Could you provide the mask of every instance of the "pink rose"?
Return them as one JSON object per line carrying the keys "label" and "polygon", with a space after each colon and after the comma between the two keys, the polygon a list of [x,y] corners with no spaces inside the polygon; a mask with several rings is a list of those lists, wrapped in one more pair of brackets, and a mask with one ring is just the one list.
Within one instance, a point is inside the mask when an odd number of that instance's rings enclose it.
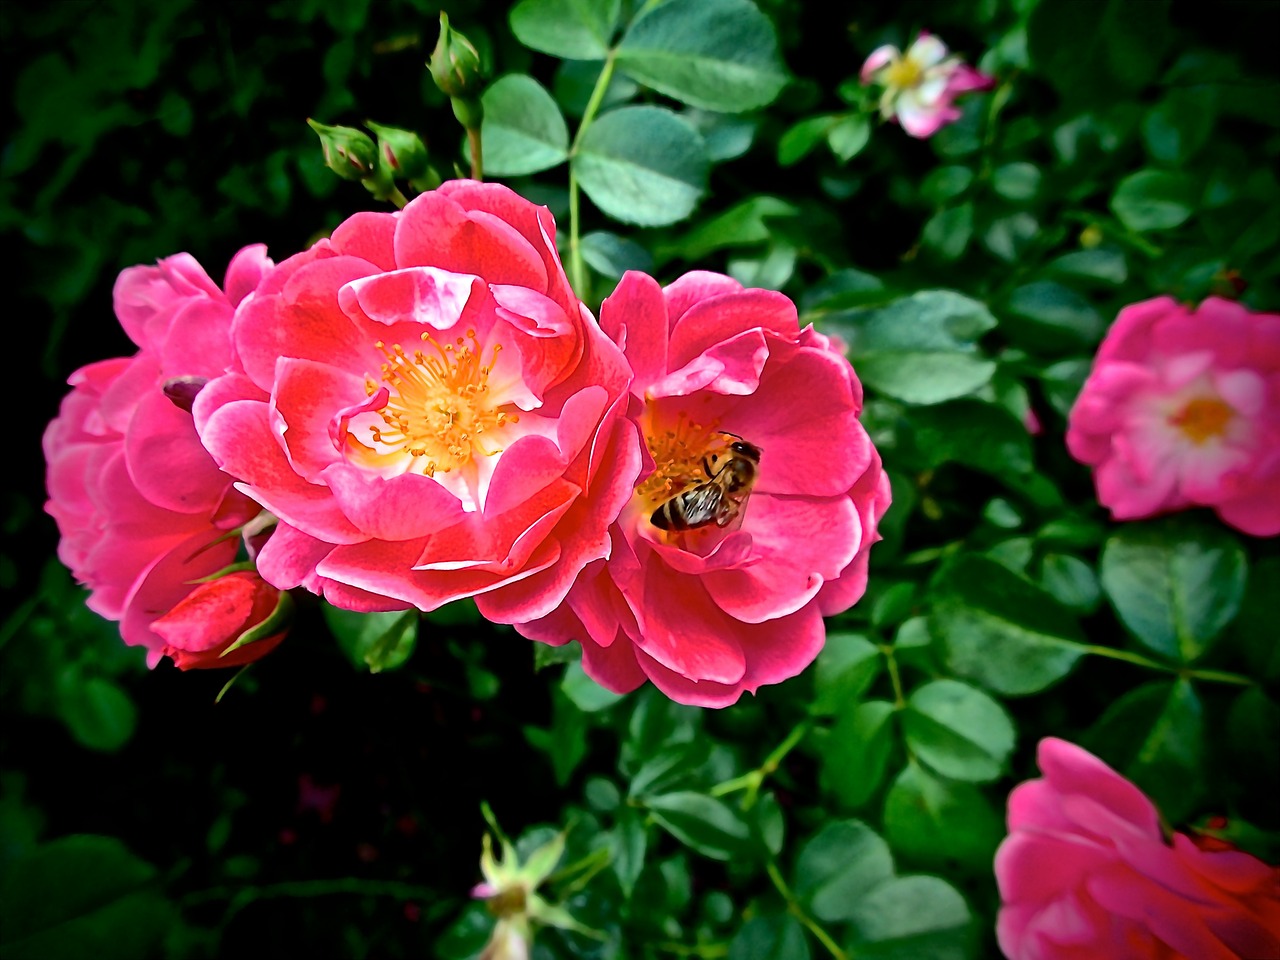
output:
{"label": "pink rose", "polygon": [[152,667],[165,654],[166,640],[153,630],[154,621],[192,592],[192,582],[210,575],[235,561],[237,540],[225,535],[258,514],[258,507],[231,488],[232,478],[221,472],[200,444],[190,413],[190,399],[205,379],[222,373],[231,360],[230,328],[234,307],[272,266],[260,244],[240,250],[228,268],[224,293],[188,254],[174,255],[151,267],[137,266],[121,272],[114,288],[115,312],[125,331],[141,349],[132,357],[106,360],[81,368],[68,379],[73,388],[43,436],[49,498],[45,510],[54,517],[60,530],[59,558],[91,592],[87,604],[102,616],[119,621],[125,642],[146,647]]}
{"label": "pink rose", "polygon": [[[723,707],[758,687],[794,676],[813,660],[826,639],[822,617],[845,610],[866,590],[868,551],[891,495],[879,458],[858,418],[862,402],[861,386],[844,355],[813,328],[799,329],[795,305],[781,293],[752,289],[717,273],[693,272],[664,289],[644,274],[628,273],[601,309],[602,327],[624,350],[634,372],[632,415],[647,445],[647,470],[612,530],[613,553],[584,570],[564,606],[535,621],[516,624],[522,635],[554,644],[580,640],[586,673],[611,690],[627,692],[649,679],[671,698],[689,704]],[[677,520],[705,513],[702,524],[683,530]],[[678,496],[687,509],[662,506]]]}
{"label": "pink rose", "polygon": [[[260,658],[278,645],[287,631],[288,623],[282,623],[279,630],[264,629],[278,609],[284,594],[264,581],[253,571],[236,571],[208,582],[198,584],[170,610],[151,624],[151,630],[165,640],[163,654],[170,657],[180,669],[238,666]],[[231,646],[244,635],[255,630],[262,632],[262,636],[227,652]]]}
{"label": "pink rose", "polygon": [[1099,958],[1230,960],[1280,956],[1280,871],[1239,850],[1202,850],[1185,834],[1164,835],[1157,810],[1138,788],[1082,748],[1056,738],[1045,738],[1038,746],[1038,764],[1045,777],[1020,784],[1008,797],[1008,835],[996,853],[995,872],[1003,904],[996,924],[999,944],[1008,960],[1095,960]]}
{"label": "pink rose", "polygon": [[881,114],[887,119],[896,120],[910,136],[926,139],[943,126],[960,118],[961,112],[952,104],[957,95],[969,91],[991,89],[996,80],[970,67],[954,56],[949,57],[946,45],[937,37],[922,31],[904,54],[892,45],[884,45],[871,52],[860,71],[862,84],[875,83],[884,87],[880,101]]}
{"label": "pink rose", "polygon": [[1194,311],[1165,296],[1122,308],[1099,349],[1091,372],[1069,415],[1066,445],[1074,458],[1093,467],[1099,501],[1118,519],[1134,519],[1195,506],[1211,506],[1225,522],[1256,537],[1280,534],[1280,321],[1280,315],[1252,313],[1237,303],[1211,296]]}
{"label": "pink rose", "polygon": [[633,425],[624,418],[628,375],[626,360],[571,291],[557,254],[551,214],[500,185],[458,180],[419,196],[398,213],[357,213],[313,247],[281,264],[236,314],[233,333],[239,367],[201,390],[195,405],[197,427],[208,450],[244,491],[280,520],[257,560],[262,577],[283,590],[302,585],[339,607],[358,610],[431,609],[473,595],[489,619],[507,621],[540,617],[560,603],[580,569],[609,552],[608,526],[629,497],[641,462]]}

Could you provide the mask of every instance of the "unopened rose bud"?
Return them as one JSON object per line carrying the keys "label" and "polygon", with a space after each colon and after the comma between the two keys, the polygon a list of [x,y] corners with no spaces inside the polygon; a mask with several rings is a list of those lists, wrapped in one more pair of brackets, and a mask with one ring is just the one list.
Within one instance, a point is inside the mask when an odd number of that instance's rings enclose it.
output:
{"label": "unopened rose bud", "polygon": [[243,665],[257,659],[274,649],[287,633],[292,620],[292,603],[288,594],[266,583],[255,571],[237,571],[207,582],[197,584],[190,593],[165,614],[151,623],[151,629],[165,641],[164,653],[182,670]]}
{"label": "unopened rose bud", "polygon": [[381,162],[390,170],[395,177],[407,180],[413,180],[426,174],[428,167],[428,156],[426,147],[415,132],[366,121],[366,125],[377,137],[377,148]]}
{"label": "unopened rose bud", "polygon": [[478,51],[472,42],[461,33],[450,27],[447,14],[442,11],[440,17],[440,32],[437,44],[428,62],[428,67],[439,89],[451,98],[468,97],[478,97],[488,75]]}
{"label": "unopened rose bud", "polygon": [[363,180],[374,175],[377,169],[378,150],[372,139],[363,132],[353,128],[327,125],[308,119],[307,123],[320,137],[324,157],[327,166],[346,180]]}

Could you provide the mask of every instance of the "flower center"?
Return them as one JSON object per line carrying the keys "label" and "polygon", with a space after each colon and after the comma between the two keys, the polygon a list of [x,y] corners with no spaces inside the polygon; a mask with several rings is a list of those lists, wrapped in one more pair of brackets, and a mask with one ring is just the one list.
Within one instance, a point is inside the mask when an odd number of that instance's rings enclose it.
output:
{"label": "flower center", "polygon": [[[370,428],[374,441],[424,459],[427,477],[465,465],[476,455],[492,456],[502,451],[502,446],[489,446],[489,436],[520,418],[496,408],[489,396],[488,378],[502,348],[500,344],[494,344],[489,364],[484,364],[475,329],[451,343],[440,344],[428,331],[420,336],[429,349],[416,349],[409,355],[400,344],[374,343],[387,359],[380,367],[382,381],[390,387],[390,398],[379,414],[385,426]],[[378,388],[378,384],[367,378],[366,389],[371,396]]]}
{"label": "flower center", "polygon": [[917,85],[922,77],[923,71],[919,64],[912,58],[904,56],[895,60],[886,68],[885,79],[888,86],[900,88],[908,88]]}
{"label": "flower center", "polygon": [[712,439],[724,436],[714,430],[714,423],[710,427],[689,420],[684,413],[680,413],[672,427],[664,430],[651,418],[645,432],[646,445],[655,462],[655,471],[637,487],[637,494],[655,507],[694,484],[705,482],[707,478],[703,461],[713,446]]}
{"label": "flower center", "polygon": [[1170,423],[1176,426],[1196,444],[1203,444],[1208,440],[1224,433],[1233,416],[1233,408],[1218,398],[1200,397],[1191,400],[1177,413],[1170,418]]}

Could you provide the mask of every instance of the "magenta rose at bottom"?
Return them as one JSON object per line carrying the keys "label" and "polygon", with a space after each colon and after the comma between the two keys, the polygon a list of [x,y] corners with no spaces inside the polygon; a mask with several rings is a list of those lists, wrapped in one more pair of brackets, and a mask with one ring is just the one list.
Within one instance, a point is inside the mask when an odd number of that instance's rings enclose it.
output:
{"label": "magenta rose at bottom", "polygon": [[868,553],[891,495],[879,456],[859,421],[863,391],[852,367],[834,343],[811,328],[800,329],[795,304],[775,290],[747,289],[725,275],[693,271],[664,288],[646,274],[628,273],[601,308],[601,327],[625,352],[633,373],[630,416],[643,439],[648,466],[611,531],[612,554],[585,567],[562,606],[541,619],[516,624],[519,633],[552,644],[581,641],[585,671],[604,686],[623,693],[651,680],[666,696],[683,703],[713,707],[729,705],[746,692],[796,676],[815,659],[825,640],[824,617],[846,610],[866,589]]}
{"label": "magenta rose at bottom", "polygon": [[1156,807],[1136,786],[1084,749],[1057,738],[1044,738],[1036,753],[1043,777],[1023,783],[1013,790],[1008,801],[1008,835],[995,855],[995,871],[1002,902],[997,927],[999,946],[1009,960],[1100,960],[1105,957],[1138,960],[1231,960],[1280,956],[1280,870],[1236,849],[1203,849],[1186,833],[1165,834]]}

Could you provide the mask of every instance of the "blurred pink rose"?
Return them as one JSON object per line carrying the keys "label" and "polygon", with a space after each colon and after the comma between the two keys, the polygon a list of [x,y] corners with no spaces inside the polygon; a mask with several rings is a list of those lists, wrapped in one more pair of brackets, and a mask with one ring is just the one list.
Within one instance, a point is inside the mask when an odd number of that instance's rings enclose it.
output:
{"label": "blurred pink rose", "polygon": [[1074,458],[1093,467],[1099,501],[1118,519],[1134,519],[1195,506],[1211,506],[1225,522],[1256,537],[1280,534],[1280,332],[1280,314],[1253,313],[1237,303],[1211,296],[1194,310],[1164,296],[1122,308],[1098,351],[1091,372],[1069,416],[1066,445]]}
{"label": "blurred pink rose", "polygon": [[[601,309],[602,327],[625,351],[633,370],[633,415],[647,444],[648,469],[612,531],[612,555],[587,566],[562,607],[541,619],[516,625],[525,636],[555,644],[580,640],[586,673],[613,691],[629,691],[649,679],[675,701],[711,707],[733,703],[745,692],[795,676],[814,659],[826,639],[822,617],[849,608],[866,590],[868,552],[891,493],[877,453],[859,421],[862,388],[845,356],[811,328],[799,329],[794,303],[780,293],[751,289],[717,273],[693,272],[663,289],[649,276],[629,272]],[[759,449],[758,477],[737,515],[689,529],[653,525],[655,510],[720,470],[727,446],[743,440]]]}
{"label": "blurred pink rose", "polygon": [[222,374],[231,360],[230,327],[234,309],[272,266],[261,244],[242,249],[228,266],[224,294],[189,254],[178,254],[153,265],[128,268],[119,275],[114,290],[115,312],[123,328],[140,349],[133,357],[104,360],[79,369],[68,379],[73,388],[43,436],[49,498],[45,508],[60,528],[59,558],[91,592],[87,605],[106,618],[120,621],[123,640],[146,647],[152,667],[166,653],[167,641],[153,629],[154,622],[192,592],[192,583],[233,563],[239,544],[224,535],[258,514],[260,508],[231,488],[231,482],[201,446],[190,412],[191,399],[206,379]]}
{"label": "blurred pink rose", "polygon": [[202,439],[219,464],[242,481],[237,486],[280,520],[257,560],[262,576],[282,590],[302,585],[339,607],[358,610],[429,609],[476,594],[486,617],[505,622],[542,616],[560,603],[582,566],[609,553],[608,526],[628,499],[641,463],[635,427],[621,415],[628,401],[626,360],[571,291],[557,255],[552,215],[501,185],[456,180],[416,198],[399,213],[357,213],[312,248],[282,263],[237,313],[233,333],[240,367],[201,390],[194,409]]}
{"label": "blurred pink rose", "polygon": [[880,111],[885,118],[896,120],[910,136],[926,139],[943,126],[960,118],[962,112],[952,104],[957,95],[970,91],[990,89],[996,80],[964,64],[958,56],[949,57],[946,45],[937,37],[922,31],[904,54],[892,45],[884,45],[871,52],[860,71],[862,84],[875,83],[884,87],[880,100]]}
{"label": "blurred pink rose", "polygon": [[1095,960],[1112,957],[1139,960],[1231,960],[1280,956],[1280,871],[1239,850],[1205,851],[1182,832],[1165,838],[1156,808],[1135,786],[1085,750],[1056,738],[1045,738],[1038,746],[1038,764],[1045,777],[1018,785],[1008,797],[1008,835],[996,853],[995,872],[1003,904],[997,922],[998,943],[1008,960]]}

